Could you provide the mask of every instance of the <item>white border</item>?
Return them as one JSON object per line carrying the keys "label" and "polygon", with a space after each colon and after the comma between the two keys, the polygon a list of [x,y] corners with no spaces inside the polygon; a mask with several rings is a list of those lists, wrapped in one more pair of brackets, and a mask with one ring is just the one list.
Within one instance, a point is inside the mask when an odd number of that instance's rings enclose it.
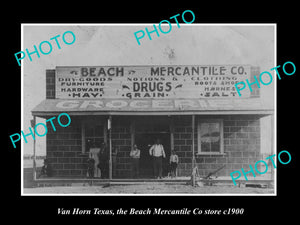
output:
{"label": "white border", "polygon": [[[44,194],[38,193],[37,194],[31,193],[24,193],[23,180],[24,179],[23,172],[23,143],[21,140],[21,196],[277,196],[277,171],[278,170],[274,169],[274,193],[270,194],[245,194],[247,193],[239,194],[241,193],[233,194],[221,194],[217,193],[209,194],[187,194],[183,193],[165,194],[129,194],[125,193],[121,194],[106,193],[102,194],[90,194],[86,193],[82,194],[69,193],[61,194],[52,193],[48,194],[42,193]],[[24,30],[24,26],[143,26],[154,25],[150,23],[140,23],[120,24],[116,23],[112,24],[106,23],[101,24],[97,23],[43,23],[39,24],[25,23],[21,23],[21,49],[24,49],[23,40],[24,36],[23,32]],[[277,64],[277,24],[275,23],[216,23],[205,23],[201,24],[197,23],[190,24],[180,24],[180,26],[274,26],[274,61],[275,63],[274,68]],[[277,144],[276,146],[277,138],[277,79],[274,79],[274,126],[273,133],[274,141],[273,145],[274,151],[277,155]],[[21,63],[21,130],[23,130],[23,112],[23,99],[24,69]],[[170,24],[176,24],[175,22]],[[267,67],[262,69],[268,69]],[[161,24],[164,26],[165,24]]]}
{"label": "white border", "polygon": [[[24,82],[24,69],[21,62],[21,130],[23,130],[24,118],[24,113],[23,108],[24,104],[23,100]],[[23,160],[24,154],[23,141],[19,140],[21,141],[21,187],[21,195],[24,195],[23,191],[24,189],[24,185],[23,187],[24,181],[24,165]],[[23,33],[24,29],[23,30],[23,26],[21,23],[21,49],[24,49],[24,43],[23,39],[24,39]]]}

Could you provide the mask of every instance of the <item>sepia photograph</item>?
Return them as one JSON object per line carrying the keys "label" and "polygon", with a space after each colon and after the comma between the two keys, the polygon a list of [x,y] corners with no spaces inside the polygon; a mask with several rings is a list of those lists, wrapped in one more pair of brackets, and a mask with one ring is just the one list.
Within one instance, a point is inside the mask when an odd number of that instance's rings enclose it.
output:
{"label": "sepia photograph", "polygon": [[21,23],[21,51],[15,54],[16,66],[21,65],[22,98],[21,107],[21,133],[11,137],[12,149],[19,141],[21,145],[21,195],[105,195],[194,196],[277,195],[275,160],[277,164],[276,135],[276,71],[272,68],[276,67],[276,23],[230,24],[192,23],[187,11],[185,22],[178,18],[179,24],[172,21],[157,24],[65,24]]}

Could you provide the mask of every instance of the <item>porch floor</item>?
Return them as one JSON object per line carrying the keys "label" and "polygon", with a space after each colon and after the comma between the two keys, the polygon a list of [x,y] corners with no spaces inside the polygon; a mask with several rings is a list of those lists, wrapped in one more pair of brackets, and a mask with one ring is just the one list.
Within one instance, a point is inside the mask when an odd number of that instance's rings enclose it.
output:
{"label": "porch floor", "polygon": [[[184,176],[186,177],[177,177],[175,178],[165,177],[161,179],[147,179],[143,178],[129,179],[104,179],[96,178],[90,179],[92,178],[78,177],[77,178],[71,177],[50,177],[52,178],[45,177],[34,180],[37,186],[65,186],[92,185],[129,185],[151,183],[177,184],[185,184],[191,180],[191,177]],[[259,177],[249,177],[248,180],[243,179],[239,179],[235,181],[239,187],[240,186],[246,184],[261,184],[274,185],[274,180],[270,179],[270,177],[263,176]],[[201,179],[197,178],[196,181],[207,185],[218,184],[234,185],[232,180],[230,176],[222,176],[224,177],[219,177],[211,179]]]}

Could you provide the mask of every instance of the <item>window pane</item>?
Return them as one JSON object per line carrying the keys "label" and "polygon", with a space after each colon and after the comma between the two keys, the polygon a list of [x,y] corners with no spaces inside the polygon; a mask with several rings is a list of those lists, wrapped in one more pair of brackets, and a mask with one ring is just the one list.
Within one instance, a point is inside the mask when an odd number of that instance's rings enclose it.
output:
{"label": "window pane", "polygon": [[104,125],[99,121],[95,119],[93,119],[85,121],[84,127],[84,131],[83,133],[85,141],[83,152],[89,152],[90,148],[93,146],[99,148],[104,141]]}
{"label": "window pane", "polygon": [[211,152],[220,152],[220,142],[219,141],[217,142],[212,142],[211,145]]}
{"label": "window pane", "polygon": [[212,143],[217,142],[219,142],[220,138],[220,124],[218,123],[211,123],[210,126],[210,131],[211,141]]}
{"label": "window pane", "polygon": [[216,133],[214,132],[219,132],[220,130],[220,124],[218,123],[211,123],[210,122],[209,127],[211,134]]}
{"label": "window pane", "polygon": [[202,142],[201,140],[201,151],[204,152],[210,152],[210,143],[208,142]]}
{"label": "window pane", "polygon": [[201,149],[202,152],[210,152],[210,141],[209,128],[209,124],[207,123],[202,123],[200,126]]}
{"label": "window pane", "polygon": [[200,128],[201,152],[220,152],[221,148],[220,144],[220,133],[221,129],[220,127],[220,123],[216,122],[212,122],[210,123],[202,123],[200,124]]}
{"label": "window pane", "polygon": [[200,125],[200,129],[201,139],[203,138],[201,137],[209,137],[209,124],[207,123],[203,123]]}
{"label": "window pane", "polygon": [[218,123],[210,123],[210,128],[211,144],[211,152],[219,152],[220,150],[220,124]]}

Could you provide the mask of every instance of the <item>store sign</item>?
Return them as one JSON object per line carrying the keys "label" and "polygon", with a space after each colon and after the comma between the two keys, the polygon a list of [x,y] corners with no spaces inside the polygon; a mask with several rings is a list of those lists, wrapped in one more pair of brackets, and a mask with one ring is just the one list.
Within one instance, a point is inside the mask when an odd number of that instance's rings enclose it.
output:
{"label": "store sign", "polygon": [[[192,98],[225,98],[238,97],[235,84],[244,80],[250,77],[250,65],[211,65],[207,66],[116,66],[94,67],[56,67],[56,98],[61,99],[105,99],[109,98],[126,99],[169,99]],[[242,96],[249,97],[249,93]]]}
{"label": "store sign", "polygon": [[169,99],[161,100],[157,99],[143,100],[113,99],[97,100],[58,100],[58,102],[53,102],[55,105],[55,107],[51,106],[51,102],[46,105],[51,108],[52,111],[56,110],[81,111],[87,111],[85,110],[95,111],[99,110],[104,111],[110,111],[114,109],[123,111],[130,110],[128,111],[151,110],[190,110],[217,109],[218,107],[222,107],[222,109],[235,109],[235,106],[238,105],[240,109],[246,108],[253,107],[261,108],[261,102],[253,98],[246,101],[240,98],[232,99],[231,100],[217,99],[210,101],[202,99]]}

